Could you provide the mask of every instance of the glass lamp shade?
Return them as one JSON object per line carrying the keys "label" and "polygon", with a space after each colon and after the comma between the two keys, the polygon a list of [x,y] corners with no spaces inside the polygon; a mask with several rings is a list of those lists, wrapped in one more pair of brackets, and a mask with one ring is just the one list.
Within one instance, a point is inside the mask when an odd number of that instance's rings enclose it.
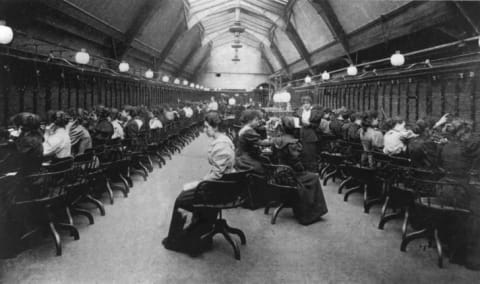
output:
{"label": "glass lamp shade", "polygon": [[165,82],[169,82],[169,78],[170,79],[167,75],[165,75],[162,77],[162,81]]}
{"label": "glass lamp shade", "polygon": [[326,71],[325,70],[322,74],[322,80],[329,80],[330,78],[330,74]]}
{"label": "glass lamp shade", "polygon": [[199,86],[201,85],[197,84],[196,83],[195,88],[199,89],[201,87]]}
{"label": "glass lamp shade", "polygon": [[154,76],[154,72],[150,69],[148,69],[145,73],[145,77],[149,79],[153,78]]}
{"label": "glass lamp shade", "polygon": [[190,83],[190,87],[193,88],[195,87],[195,84],[194,83]]}
{"label": "glass lamp shade", "polygon": [[123,72],[128,72],[130,67],[128,63],[123,61],[119,64],[119,68],[118,66],[120,72],[125,73]]}
{"label": "glass lamp shade", "polygon": [[231,98],[228,100],[228,104],[231,105],[231,106],[236,104],[236,102],[235,98]]}
{"label": "glass lamp shade", "polygon": [[401,51],[396,51],[396,53],[391,56],[390,61],[392,66],[400,66],[404,64],[405,62],[405,57],[399,52]]}
{"label": "glass lamp shade", "polygon": [[90,57],[86,50],[82,48],[80,51],[75,54],[75,62],[79,64],[88,64]]}
{"label": "glass lamp shade", "polygon": [[306,84],[307,83],[308,84],[312,82],[312,78],[308,75],[307,75],[304,80]]}
{"label": "glass lamp shade", "polygon": [[280,94],[279,93],[275,93],[273,96],[273,100],[275,103],[279,103],[280,102],[279,97]]}
{"label": "glass lamp shade", "polygon": [[183,83],[183,85],[187,86],[188,85],[188,81],[186,80],[184,80]]}
{"label": "glass lamp shade", "polygon": [[4,44],[5,45],[11,43],[11,42],[13,39],[13,30],[8,26],[5,25],[7,24],[3,21],[0,21],[0,44]]}
{"label": "glass lamp shade", "polygon": [[174,80],[174,84],[180,84],[180,79],[177,78]]}
{"label": "glass lamp shade", "polygon": [[350,76],[354,76],[358,74],[358,71],[357,67],[352,64],[353,65],[350,65],[347,69],[347,74]]}

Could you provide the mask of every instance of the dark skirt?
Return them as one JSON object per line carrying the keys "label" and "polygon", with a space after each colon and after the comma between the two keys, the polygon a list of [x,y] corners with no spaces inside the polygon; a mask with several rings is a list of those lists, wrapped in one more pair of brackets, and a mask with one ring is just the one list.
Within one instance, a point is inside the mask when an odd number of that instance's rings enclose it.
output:
{"label": "dark skirt", "polygon": [[317,155],[317,142],[302,142],[303,148],[302,154],[301,157],[302,163],[307,170],[313,172],[317,172],[318,170]]}
{"label": "dark skirt", "polygon": [[299,222],[304,225],[308,225],[320,220],[322,216],[326,214],[328,210],[319,179],[318,175],[314,173],[310,172],[302,172],[297,174],[297,179],[302,185],[298,190],[298,195],[299,197],[297,201],[294,205],[293,210],[296,217]]}
{"label": "dark skirt", "polygon": [[263,162],[258,159],[256,159],[247,153],[243,153],[235,158],[235,168],[239,169],[240,170],[252,170],[253,173],[260,175],[264,175],[265,173],[262,163]]}
{"label": "dark skirt", "polygon": [[[213,229],[214,223],[219,212],[217,209],[199,208],[193,208],[195,189],[192,190],[182,191],[176,200],[173,211],[168,235],[162,242],[166,249],[182,252],[192,255],[197,255],[211,248],[212,239],[202,239],[202,237]],[[187,217],[182,211],[182,209],[192,213],[191,220],[187,225]]]}

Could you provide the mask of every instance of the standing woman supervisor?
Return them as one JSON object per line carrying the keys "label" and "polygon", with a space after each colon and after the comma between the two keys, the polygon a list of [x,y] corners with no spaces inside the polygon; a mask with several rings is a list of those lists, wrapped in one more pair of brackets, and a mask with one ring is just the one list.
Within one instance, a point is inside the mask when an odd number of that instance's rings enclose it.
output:
{"label": "standing woman supervisor", "polygon": [[[197,209],[193,207],[196,187],[200,181],[197,181],[184,185],[184,189],[176,199],[173,211],[168,235],[162,242],[165,248],[172,250],[194,254],[200,253],[211,245],[211,238],[204,243],[200,242],[200,237],[211,229],[218,213],[216,209]],[[233,172],[235,157],[234,146],[231,140],[225,135],[220,115],[216,112],[210,112],[205,115],[205,128],[207,136],[214,139],[208,149],[208,161],[210,165],[210,169],[208,173],[202,180],[218,180],[225,174]],[[188,218],[191,221],[187,222]]]}
{"label": "standing woman supervisor", "polygon": [[306,169],[315,172],[317,171],[317,163],[316,159],[318,138],[316,132],[317,128],[318,129],[321,118],[321,114],[320,110],[312,106],[312,100],[310,96],[305,96],[301,98],[302,107],[298,109],[296,114],[300,119],[301,125],[302,127],[300,131],[300,140],[303,145],[302,162]]}

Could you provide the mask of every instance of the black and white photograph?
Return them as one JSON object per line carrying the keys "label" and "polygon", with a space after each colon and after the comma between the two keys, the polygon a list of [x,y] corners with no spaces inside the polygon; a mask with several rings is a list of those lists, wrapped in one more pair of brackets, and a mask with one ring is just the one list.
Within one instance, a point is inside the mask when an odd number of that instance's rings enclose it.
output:
{"label": "black and white photograph", "polygon": [[380,283],[480,283],[480,0],[32,0],[0,0],[0,284],[100,283],[313,283],[375,284]]}

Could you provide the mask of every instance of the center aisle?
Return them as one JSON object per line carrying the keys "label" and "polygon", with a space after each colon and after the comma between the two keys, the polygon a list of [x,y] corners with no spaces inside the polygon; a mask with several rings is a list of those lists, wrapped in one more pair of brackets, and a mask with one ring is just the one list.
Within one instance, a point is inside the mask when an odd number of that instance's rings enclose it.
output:
{"label": "center aisle", "polygon": [[415,242],[410,245],[407,253],[400,252],[400,223],[389,223],[384,231],[377,230],[378,208],[373,208],[369,215],[362,213],[359,194],[346,204],[336,192],[336,185],[323,188],[330,210],[323,221],[307,227],[300,225],[293,219],[291,210],[287,209],[280,214],[275,225],[270,225],[269,216],[263,215],[263,210],[252,211],[243,209],[228,210],[224,216],[232,226],[244,230],[247,237],[247,246],[241,246],[241,261],[235,260],[230,245],[220,236],[215,237],[213,250],[195,258],[163,249],[161,242],[167,233],[174,201],[183,184],[203,176],[208,169],[206,154],[209,139],[202,135],[159,170],[157,166],[146,182],[137,178],[128,198],[124,198],[117,192],[114,206],[106,205],[107,214],[104,218],[96,214],[95,225],[89,225],[82,218],[76,218],[80,233],[80,241],[75,241],[63,234],[63,256],[56,258],[51,242],[23,253],[14,259],[1,262],[0,283],[94,283],[177,283],[330,283],[426,282],[441,283],[449,282],[462,283],[472,283],[479,279],[480,274],[446,262],[446,269],[437,269],[434,250],[430,249],[423,251],[418,246],[423,242]]}

